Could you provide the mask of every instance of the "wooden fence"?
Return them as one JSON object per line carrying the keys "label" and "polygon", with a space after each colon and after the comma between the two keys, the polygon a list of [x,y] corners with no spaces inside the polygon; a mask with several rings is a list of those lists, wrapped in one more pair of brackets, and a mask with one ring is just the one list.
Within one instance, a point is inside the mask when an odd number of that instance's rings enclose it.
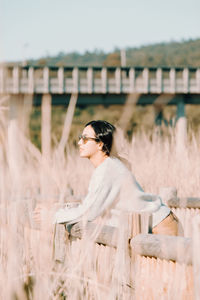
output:
{"label": "wooden fence", "polygon": [[[72,227],[70,235],[72,241],[79,239],[86,235],[91,237],[93,233],[93,239],[96,243],[105,245],[104,249],[109,248],[117,249],[120,256],[125,258],[129,264],[129,270],[126,275],[129,277],[128,281],[132,289],[132,295],[137,299],[196,299],[200,300],[200,261],[199,257],[200,245],[200,198],[178,198],[175,188],[165,188],[160,191],[164,201],[174,212],[178,217],[181,223],[180,236],[173,236],[153,235],[148,233],[149,215],[145,214],[144,215],[133,213],[123,213],[120,222],[123,226],[120,230],[113,227],[103,226],[99,232],[95,235],[96,225],[92,223],[88,223],[84,228],[82,224],[77,224]],[[56,225],[55,236],[55,248],[54,257],[59,261],[64,260],[66,250],[64,241],[65,229],[63,225]],[[118,248],[121,248],[120,252]]]}

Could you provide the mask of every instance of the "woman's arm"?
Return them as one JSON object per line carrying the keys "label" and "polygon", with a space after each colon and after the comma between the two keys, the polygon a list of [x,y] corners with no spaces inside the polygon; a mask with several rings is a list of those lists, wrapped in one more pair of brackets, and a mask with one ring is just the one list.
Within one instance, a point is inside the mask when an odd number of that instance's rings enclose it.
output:
{"label": "woman's arm", "polygon": [[83,216],[89,221],[93,220],[97,217],[103,214],[104,211],[112,204],[116,197],[119,191],[119,185],[113,185],[111,180],[105,179],[105,172],[97,172],[90,182],[88,193],[83,202],[83,203],[74,208],[67,208],[61,209],[55,214],[55,218],[54,223],[66,223],[68,222],[73,223],[80,221]]}

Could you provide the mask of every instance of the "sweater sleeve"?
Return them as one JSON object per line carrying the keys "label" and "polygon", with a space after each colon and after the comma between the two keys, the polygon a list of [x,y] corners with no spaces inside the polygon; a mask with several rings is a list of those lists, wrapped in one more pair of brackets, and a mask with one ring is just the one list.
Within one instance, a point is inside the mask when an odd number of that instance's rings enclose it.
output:
{"label": "sweater sleeve", "polygon": [[62,209],[60,209],[56,212],[54,220],[54,223],[73,223],[78,222],[81,217],[86,213],[92,204],[89,193],[84,200],[83,203],[78,205],[77,207],[73,208],[66,207]]}
{"label": "sweater sleeve", "polygon": [[124,210],[139,212],[154,212],[158,210],[163,204],[161,198],[157,195],[152,194],[148,193],[145,193],[138,183],[133,175],[134,174],[127,173],[127,175],[124,179],[121,186],[120,200],[118,206],[117,204],[117,208]]}
{"label": "sweater sleeve", "polygon": [[105,180],[105,167],[96,172],[92,177],[89,186],[88,193],[84,200],[82,204],[77,207],[73,208],[66,208],[58,210],[56,214],[55,213],[55,218],[54,223],[74,223],[79,221],[83,216],[89,221],[93,220],[100,215],[112,204],[116,197],[119,191],[119,185],[113,185],[110,179]]}

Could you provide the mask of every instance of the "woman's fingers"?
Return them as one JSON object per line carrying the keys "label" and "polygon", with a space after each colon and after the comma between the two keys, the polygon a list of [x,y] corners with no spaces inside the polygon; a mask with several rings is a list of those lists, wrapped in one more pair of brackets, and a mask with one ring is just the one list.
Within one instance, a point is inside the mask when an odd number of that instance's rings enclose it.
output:
{"label": "woman's fingers", "polygon": [[37,205],[33,213],[33,218],[34,222],[38,225],[40,225],[42,217],[42,207],[41,205]]}
{"label": "woman's fingers", "polygon": [[49,210],[46,206],[42,205],[37,205],[33,213],[33,219],[36,225],[44,226],[45,227],[51,225],[52,223],[54,211],[51,211],[53,210],[49,208]]}

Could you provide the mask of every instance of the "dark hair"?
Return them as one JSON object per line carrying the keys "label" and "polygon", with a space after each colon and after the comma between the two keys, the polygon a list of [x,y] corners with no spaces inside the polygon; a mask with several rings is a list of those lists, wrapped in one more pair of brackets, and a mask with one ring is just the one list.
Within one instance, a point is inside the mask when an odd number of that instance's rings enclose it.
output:
{"label": "dark hair", "polygon": [[106,121],[100,120],[96,120],[98,121],[91,121],[84,126],[86,127],[90,125],[93,129],[95,133],[97,140],[98,141],[103,143],[102,151],[106,153],[108,155],[110,155],[111,147],[112,149],[113,136],[115,129],[115,128],[113,125]]}

